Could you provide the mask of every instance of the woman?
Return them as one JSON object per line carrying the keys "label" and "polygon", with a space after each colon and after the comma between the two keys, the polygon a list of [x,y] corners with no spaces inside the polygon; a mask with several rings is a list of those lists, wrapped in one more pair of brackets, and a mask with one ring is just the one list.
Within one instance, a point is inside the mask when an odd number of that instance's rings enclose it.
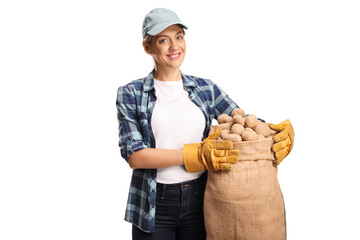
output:
{"label": "woman", "polygon": [[[215,84],[209,80],[186,75],[179,70],[186,54],[186,43],[184,37],[187,26],[183,24],[175,13],[167,9],[158,8],[149,12],[145,17],[143,25],[143,49],[154,58],[155,68],[147,77],[133,81],[118,89],[117,103],[119,126],[119,143],[122,157],[127,160],[133,171],[125,219],[133,224],[133,239],[206,239],[203,215],[203,197],[206,180],[206,170],[230,170],[232,164],[237,162],[238,151],[232,149],[231,141],[215,141],[221,130],[207,137],[212,120],[223,113],[230,114],[238,105],[232,100]],[[285,157],[288,153],[292,144],[284,134],[281,148],[283,152],[281,157]],[[284,147],[288,149],[285,154]]]}

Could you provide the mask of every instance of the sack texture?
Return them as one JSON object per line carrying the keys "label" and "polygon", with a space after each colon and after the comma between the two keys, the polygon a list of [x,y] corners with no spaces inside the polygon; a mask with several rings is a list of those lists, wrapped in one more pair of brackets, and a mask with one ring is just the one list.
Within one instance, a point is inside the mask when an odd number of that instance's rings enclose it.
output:
{"label": "sack texture", "polygon": [[286,239],[285,212],[283,197],[281,191],[277,178],[277,167],[273,165],[274,157],[271,148],[273,144],[272,139],[267,138],[262,140],[252,141],[234,142],[234,147],[240,151],[238,158],[239,162],[233,165],[232,171],[209,171],[204,200],[204,207],[205,225],[207,233],[207,240],[282,240]]}

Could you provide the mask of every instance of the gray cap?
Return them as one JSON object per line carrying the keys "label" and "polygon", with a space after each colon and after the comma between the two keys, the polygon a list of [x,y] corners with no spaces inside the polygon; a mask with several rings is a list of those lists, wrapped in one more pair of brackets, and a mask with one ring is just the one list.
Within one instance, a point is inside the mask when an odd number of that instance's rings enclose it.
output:
{"label": "gray cap", "polygon": [[176,13],[170,10],[163,8],[157,8],[152,10],[145,16],[142,29],[143,40],[147,34],[154,36],[158,34],[166,28],[172,25],[177,24],[186,29],[187,29],[187,26],[181,22],[179,18]]}

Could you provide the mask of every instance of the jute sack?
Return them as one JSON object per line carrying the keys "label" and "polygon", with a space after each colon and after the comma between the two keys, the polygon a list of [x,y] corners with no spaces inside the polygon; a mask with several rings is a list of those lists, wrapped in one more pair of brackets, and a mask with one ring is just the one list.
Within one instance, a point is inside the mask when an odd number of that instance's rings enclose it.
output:
{"label": "jute sack", "polygon": [[209,171],[208,176],[204,199],[204,210],[205,224],[207,235],[207,240],[281,240],[286,239],[285,212],[282,193],[277,178],[277,167],[273,165],[274,158],[271,148],[273,143],[272,139],[267,138],[255,141],[250,141],[234,142],[234,147],[241,152],[238,156],[239,162],[233,165],[232,171]]}

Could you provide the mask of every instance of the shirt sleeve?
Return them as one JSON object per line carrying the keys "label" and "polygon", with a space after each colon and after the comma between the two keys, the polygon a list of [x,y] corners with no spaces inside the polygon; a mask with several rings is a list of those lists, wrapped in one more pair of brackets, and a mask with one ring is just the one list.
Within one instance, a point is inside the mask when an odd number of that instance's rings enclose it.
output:
{"label": "shirt sleeve", "polygon": [[217,119],[219,115],[224,114],[224,113],[230,115],[233,109],[238,108],[240,107],[223,91],[223,90],[215,84],[214,85],[214,96],[215,114],[215,118]]}
{"label": "shirt sleeve", "polygon": [[117,107],[117,116],[119,124],[119,130],[118,128],[119,136],[119,146],[121,151],[121,155],[127,162],[129,156],[133,153],[139,150],[143,149],[148,147],[144,143],[139,121],[136,104],[136,98],[134,92],[130,90],[129,86],[125,86],[119,87],[117,95],[116,105]]}

